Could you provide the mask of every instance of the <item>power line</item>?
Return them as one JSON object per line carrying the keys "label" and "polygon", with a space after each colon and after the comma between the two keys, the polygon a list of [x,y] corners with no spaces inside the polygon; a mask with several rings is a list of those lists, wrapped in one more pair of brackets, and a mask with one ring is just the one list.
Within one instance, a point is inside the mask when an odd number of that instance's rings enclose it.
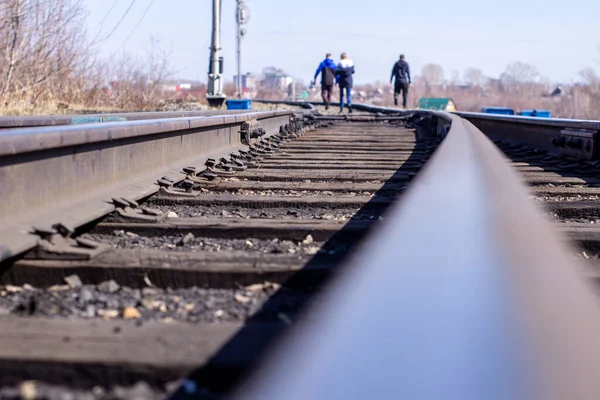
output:
{"label": "power line", "polygon": [[96,28],[98,28],[97,32],[94,37],[93,39],[93,43],[96,44],[102,41],[103,40],[98,38],[102,35],[102,26],[106,19],[111,13],[114,9],[118,2],[118,0],[115,0],[110,8],[105,14],[100,21],[96,24]]}
{"label": "power line", "polygon": [[119,20],[115,26],[110,32],[109,34],[105,36],[102,40],[106,40],[112,36],[112,35],[120,25],[129,12],[133,6],[135,4],[136,0],[132,0],[129,6],[123,15]]}
{"label": "power line", "polygon": [[110,8],[98,24],[98,25],[102,25],[105,21],[108,16],[113,10],[117,4],[118,2],[118,0],[115,0]]}
{"label": "power line", "polygon": [[150,2],[144,11],[142,15],[132,30],[123,42],[121,46],[121,47],[128,41],[139,26],[143,20],[150,9],[155,0],[151,0]]}

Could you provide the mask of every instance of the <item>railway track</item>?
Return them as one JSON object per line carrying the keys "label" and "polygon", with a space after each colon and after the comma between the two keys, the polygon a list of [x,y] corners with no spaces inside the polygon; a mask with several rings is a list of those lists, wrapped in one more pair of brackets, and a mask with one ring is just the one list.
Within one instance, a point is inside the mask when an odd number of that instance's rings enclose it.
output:
{"label": "railway track", "polygon": [[0,291],[0,308],[6,318],[2,321],[3,349],[0,353],[3,393],[8,396],[31,390],[54,399],[69,394],[81,398],[135,398],[163,398],[181,378],[192,378],[197,392],[205,395],[225,393],[275,339],[293,323],[301,310],[372,227],[385,217],[385,212],[435,149],[436,141],[418,140],[416,130],[404,120],[357,122],[320,120],[316,129],[283,135],[269,142],[271,148],[251,160],[236,157],[238,168],[211,168],[209,174],[200,174],[177,185],[164,184],[158,192],[139,201],[140,206],[153,210],[133,217],[122,208],[73,232],[68,238],[95,244],[97,254],[39,252],[35,250],[6,264]]}
{"label": "railway track", "polygon": [[[446,139],[401,199],[388,213],[380,228],[363,244],[365,250],[353,257],[346,273],[335,281],[290,336],[238,390],[235,399],[284,398],[449,398],[596,399],[600,390],[596,375],[600,346],[596,333],[600,327],[596,279],[595,229],[583,232],[584,226],[596,224],[593,200],[597,192],[597,122],[494,117],[462,113],[457,116],[433,113],[439,117],[436,131]],[[477,128],[497,142],[510,158],[504,158]],[[572,204],[544,203],[557,197],[560,201],[573,200]],[[363,111],[390,112],[380,108],[361,106]],[[439,126],[440,120],[452,124]]]}
{"label": "railway track", "polygon": [[531,147],[503,141],[496,141],[497,146],[512,160],[514,167],[521,175],[524,182],[529,186],[530,198],[534,200],[548,221],[553,223],[555,230],[567,241],[575,245],[570,253],[573,258],[585,261],[590,269],[586,271],[596,286],[600,261],[600,185],[598,163],[594,161],[588,161],[555,155],[541,154]]}
{"label": "railway track", "polygon": [[[596,285],[600,250],[600,191],[594,123],[492,118],[480,115],[398,111],[359,105],[353,116],[323,115],[307,109],[237,114],[193,113],[155,120],[156,115],[122,116],[134,120],[80,126],[69,117],[60,120],[0,121],[5,127],[31,125],[8,141],[0,137],[3,224],[0,231],[4,272],[0,281],[0,369],[0,398],[146,399],[223,398],[386,398],[393,396],[465,398],[594,398],[599,392],[595,376],[600,345],[592,333],[600,328],[598,301],[589,287]],[[46,136],[36,135],[38,124],[66,126],[42,128]],[[434,372],[437,384],[422,384]],[[493,139],[505,158],[476,127]]]}

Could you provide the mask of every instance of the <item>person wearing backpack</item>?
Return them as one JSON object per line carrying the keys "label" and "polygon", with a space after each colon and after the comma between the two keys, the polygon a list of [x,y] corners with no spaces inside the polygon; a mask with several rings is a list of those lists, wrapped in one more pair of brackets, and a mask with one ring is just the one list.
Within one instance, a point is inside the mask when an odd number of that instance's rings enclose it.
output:
{"label": "person wearing backpack", "polygon": [[314,85],[316,81],[318,75],[321,74],[321,92],[323,100],[325,104],[326,111],[330,106],[333,88],[335,82],[336,70],[337,68],[335,63],[331,57],[332,57],[331,53],[327,53],[325,58],[320,64],[314,76],[312,83]]}
{"label": "person wearing backpack", "polygon": [[393,67],[392,74],[390,80],[391,84],[395,77],[394,94],[394,103],[397,107],[398,103],[398,96],[402,91],[403,108],[406,109],[407,105],[407,99],[408,89],[411,84],[411,81],[409,65],[405,60],[405,56],[401,53],[399,61],[396,62]]}

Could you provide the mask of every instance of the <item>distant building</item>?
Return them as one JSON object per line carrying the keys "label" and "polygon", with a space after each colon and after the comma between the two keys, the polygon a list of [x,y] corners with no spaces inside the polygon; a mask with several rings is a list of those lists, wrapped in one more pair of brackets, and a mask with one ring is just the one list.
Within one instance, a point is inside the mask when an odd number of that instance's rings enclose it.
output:
{"label": "distant building", "polygon": [[175,92],[179,91],[179,85],[175,83],[164,83],[160,86],[163,91],[170,92]]}
{"label": "distant building", "polygon": [[556,96],[561,96],[563,93],[563,88],[561,86],[557,86],[550,94],[549,96],[553,97]]}
{"label": "distant building", "polygon": [[163,82],[161,86],[164,91],[168,92],[172,92],[183,93],[198,89],[201,85],[199,82],[190,80],[180,79],[172,80]]}
{"label": "distant building", "polygon": [[191,89],[192,85],[189,83],[181,83],[177,85],[176,91],[187,91]]}
{"label": "distant building", "polygon": [[[241,79],[242,91],[244,93],[250,92],[251,93],[256,91],[257,84],[257,80],[251,73],[247,73],[240,76]],[[233,80],[236,87],[236,89],[238,84],[237,81],[237,75],[235,75]]]}
{"label": "distant building", "polygon": [[278,77],[278,83],[279,89],[280,89],[284,90],[290,86],[293,81],[293,78],[288,76],[282,76]]}

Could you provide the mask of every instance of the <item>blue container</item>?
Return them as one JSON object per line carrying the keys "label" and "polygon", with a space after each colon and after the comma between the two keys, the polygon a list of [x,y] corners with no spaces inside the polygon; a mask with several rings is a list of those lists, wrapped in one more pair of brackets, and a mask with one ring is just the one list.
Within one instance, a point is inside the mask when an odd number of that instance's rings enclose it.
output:
{"label": "blue container", "polygon": [[524,116],[534,117],[545,118],[551,118],[551,112],[547,110],[523,110],[519,112],[519,115]]}
{"label": "blue container", "polygon": [[509,108],[495,107],[485,107],[481,109],[482,114],[483,113],[493,114],[508,115],[515,115],[515,111],[514,110]]}
{"label": "blue container", "polygon": [[230,110],[250,110],[252,101],[249,99],[232,99],[226,101],[227,109]]}

